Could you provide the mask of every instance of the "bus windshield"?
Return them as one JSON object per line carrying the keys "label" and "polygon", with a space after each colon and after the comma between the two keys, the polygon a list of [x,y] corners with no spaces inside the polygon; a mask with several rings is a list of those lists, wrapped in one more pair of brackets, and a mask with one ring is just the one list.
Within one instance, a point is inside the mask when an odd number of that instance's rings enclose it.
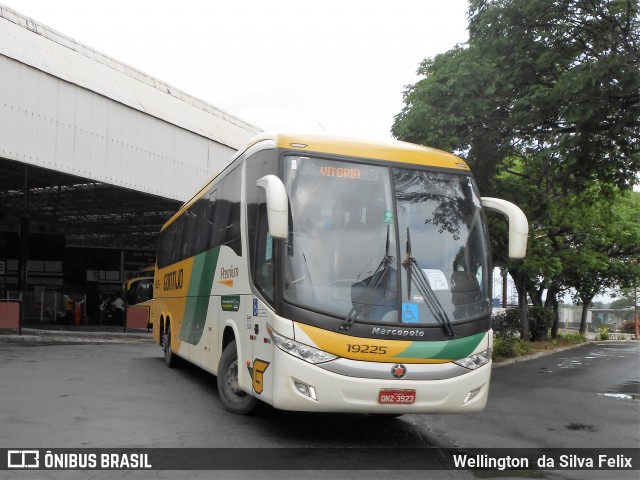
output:
{"label": "bus windshield", "polygon": [[301,307],[344,319],[349,322],[399,324],[422,326],[441,324],[450,335],[455,324],[487,316],[490,312],[488,280],[488,251],[486,231],[480,208],[480,198],[471,177],[464,174],[455,174],[298,156],[288,156],[284,158],[285,182],[290,201],[291,217],[291,232],[283,253],[283,300]]}

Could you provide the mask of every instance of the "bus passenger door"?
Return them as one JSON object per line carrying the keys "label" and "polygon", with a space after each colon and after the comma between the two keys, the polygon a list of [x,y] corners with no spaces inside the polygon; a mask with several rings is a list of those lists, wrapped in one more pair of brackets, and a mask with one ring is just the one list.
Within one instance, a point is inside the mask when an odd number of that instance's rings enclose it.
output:
{"label": "bus passenger door", "polygon": [[272,149],[254,152],[246,162],[246,201],[247,243],[251,273],[250,278],[254,291],[258,291],[261,295],[250,295],[247,307],[247,339],[251,346],[252,357],[247,367],[251,375],[253,392],[256,397],[271,404],[273,397],[273,379],[274,369],[272,363],[274,346],[267,330],[267,322],[273,323],[272,310],[263,302],[262,298],[273,303],[275,288],[275,261],[274,256],[279,246],[277,239],[272,238],[269,229],[266,193],[266,189],[258,186],[258,181],[268,175],[278,174],[279,168],[278,155]]}
{"label": "bus passenger door", "polygon": [[248,303],[249,311],[247,313],[247,326],[251,325],[248,333],[249,337],[248,339],[252,349],[252,357],[251,364],[248,368],[251,375],[253,391],[255,396],[269,403],[273,400],[271,376],[273,370],[270,366],[273,360],[273,345],[267,329],[267,315],[268,310],[262,302],[257,298],[252,296]]}

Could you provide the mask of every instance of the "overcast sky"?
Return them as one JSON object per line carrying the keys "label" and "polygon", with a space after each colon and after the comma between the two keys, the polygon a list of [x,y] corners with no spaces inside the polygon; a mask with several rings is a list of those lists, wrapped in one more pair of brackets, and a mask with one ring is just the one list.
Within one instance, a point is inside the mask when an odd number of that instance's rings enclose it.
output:
{"label": "overcast sky", "polygon": [[402,94],[406,86],[419,79],[415,74],[420,62],[467,40],[467,0],[399,0],[394,2],[373,0],[324,0],[320,2],[236,0],[221,1],[183,0],[178,2],[142,0],[0,0],[6,6],[97,50],[147,73],[261,128],[321,132],[369,138],[389,138],[393,118],[402,109]]}

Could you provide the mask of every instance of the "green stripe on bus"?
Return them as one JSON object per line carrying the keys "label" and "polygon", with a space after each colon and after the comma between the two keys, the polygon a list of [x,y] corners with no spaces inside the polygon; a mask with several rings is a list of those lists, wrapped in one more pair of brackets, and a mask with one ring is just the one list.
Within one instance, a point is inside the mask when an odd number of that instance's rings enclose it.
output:
{"label": "green stripe on bus", "polygon": [[218,259],[220,248],[215,248],[199,254],[194,257],[185,310],[180,336],[183,341],[195,345],[200,341],[204,329],[215,271]]}
{"label": "green stripe on bus", "polygon": [[457,360],[465,357],[473,352],[484,338],[486,334],[484,332],[475,335],[458,339],[430,342],[412,342],[407,349],[394,356],[401,358],[411,358],[449,360]]}

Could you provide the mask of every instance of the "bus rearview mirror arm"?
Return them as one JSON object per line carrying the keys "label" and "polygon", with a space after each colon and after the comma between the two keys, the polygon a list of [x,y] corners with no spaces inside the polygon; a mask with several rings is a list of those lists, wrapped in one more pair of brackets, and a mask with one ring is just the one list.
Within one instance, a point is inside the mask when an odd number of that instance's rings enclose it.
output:
{"label": "bus rearview mirror arm", "polygon": [[482,204],[485,209],[500,213],[507,217],[509,225],[509,249],[508,254],[509,258],[518,259],[523,259],[526,255],[528,232],[528,222],[526,217],[522,210],[514,204],[505,200],[489,197],[481,197]]}
{"label": "bus rearview mirror arm", "polygon": [[274,238],[286,239],[288,236],[288,196],[284,185],[281,179],[274,175],[267,175],[257,180],[256,185],[261,188],[265,189],[266,194],[268,226],[270,235]]}

